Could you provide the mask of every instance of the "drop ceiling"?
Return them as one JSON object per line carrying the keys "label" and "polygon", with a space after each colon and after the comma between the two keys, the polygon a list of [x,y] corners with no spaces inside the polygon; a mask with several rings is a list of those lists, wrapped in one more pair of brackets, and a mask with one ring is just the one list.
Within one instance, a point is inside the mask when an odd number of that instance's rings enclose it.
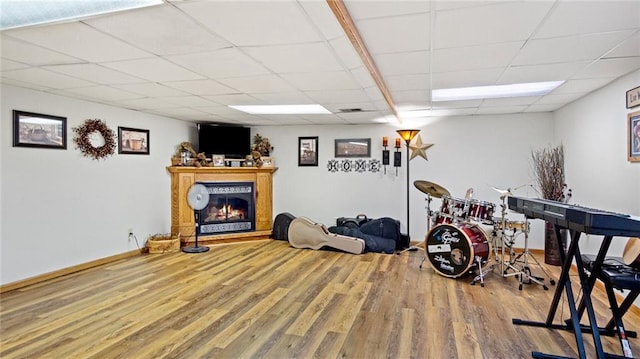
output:
{"label": "drop ceiling", "polygon": [[[383,84],[379,85],[326,1],[218,1],[170,0],[160,5],[62,23],[1,31],[1,83],[194,122],[232,123],[246,125],[287,125],[396,123],[412,118],[543,112],[553,111],[633,71],[640,69],[640,1],[347,1],[343,2]],[[567,81],[548,95],[484,100],[431,102],[430,89],[558,80]],[[250,115],[231,108],[227,105],[311,104],[322,104],[332,114],[310,115]]]}

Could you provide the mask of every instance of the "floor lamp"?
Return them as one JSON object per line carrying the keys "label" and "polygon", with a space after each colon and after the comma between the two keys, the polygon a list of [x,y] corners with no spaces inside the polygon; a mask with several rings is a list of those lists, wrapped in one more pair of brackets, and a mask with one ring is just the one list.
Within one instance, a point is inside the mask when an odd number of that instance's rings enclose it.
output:
{"label": "floor lamp", "polygon": [[407,225],[407,235],[410,241],[410,228],[409,209],[410,205],[409,202],[409,198],[410,168],[409,169],[410,157],[409,149],[410,141],[421,131],[413,129],[414,130],[397,130],[397,132],[400,136],[406,143],[407,161],[407,168],[406,189],[406,193],[407,201],[406,199]]}

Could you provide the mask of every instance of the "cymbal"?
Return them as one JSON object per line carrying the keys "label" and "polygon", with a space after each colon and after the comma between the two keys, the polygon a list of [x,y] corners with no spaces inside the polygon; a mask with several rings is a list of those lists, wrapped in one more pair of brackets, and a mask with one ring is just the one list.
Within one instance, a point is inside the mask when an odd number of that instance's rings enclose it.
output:
{"label": "cymbal", "polygon": [[439,185],[432,182],[425,181],[421,180],[417,180],[413,182],[415,187],[422,192],[430,195],[437,198],[440,198],[445,195],[450,196],[449,191]]}

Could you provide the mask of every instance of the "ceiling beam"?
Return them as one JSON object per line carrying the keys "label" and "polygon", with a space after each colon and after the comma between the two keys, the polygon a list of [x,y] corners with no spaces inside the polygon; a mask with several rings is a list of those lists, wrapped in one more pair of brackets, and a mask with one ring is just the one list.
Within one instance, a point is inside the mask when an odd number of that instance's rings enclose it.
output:
{"label": "ceiling beam", "polygon": [[398,114],[396,106],[389,91],[380,74],[357,29],[343,1],[341,0],[326,0],[330,8],[351,42],[356,51],[359,55],[376,84],[399,123],[403,122]]}

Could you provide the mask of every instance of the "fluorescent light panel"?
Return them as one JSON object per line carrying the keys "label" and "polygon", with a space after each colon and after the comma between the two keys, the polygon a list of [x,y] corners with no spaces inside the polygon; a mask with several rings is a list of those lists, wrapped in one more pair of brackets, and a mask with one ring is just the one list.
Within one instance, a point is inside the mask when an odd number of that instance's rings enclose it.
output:
{"label": "fluorescent light panel", "polygon": [[547,94],[565,82],[563,81],[553,81],[549,82],[525,83],[516,84],[487,86],[443,89],[436,89],[432,90],[432,101],[452,101],[478,99],[514,97],[529,96],[539,96]]}
{"label": "fluorescent light panel", "polygon": [[319,104],[307,104],[303,105],[248,105],[228,106],[240,111],[252,114],[328,114],[332,113]]}
{"label": "fluorescent light panel", "polygon": [[4,30],[9,29],[55,22],[68,21],[85,17],[150,6],[162,4],[163,0],[84,0],[62,1],[47,1],[41,0],[37,1],[29,0],[2,0],[0,19],[0,30]]}

